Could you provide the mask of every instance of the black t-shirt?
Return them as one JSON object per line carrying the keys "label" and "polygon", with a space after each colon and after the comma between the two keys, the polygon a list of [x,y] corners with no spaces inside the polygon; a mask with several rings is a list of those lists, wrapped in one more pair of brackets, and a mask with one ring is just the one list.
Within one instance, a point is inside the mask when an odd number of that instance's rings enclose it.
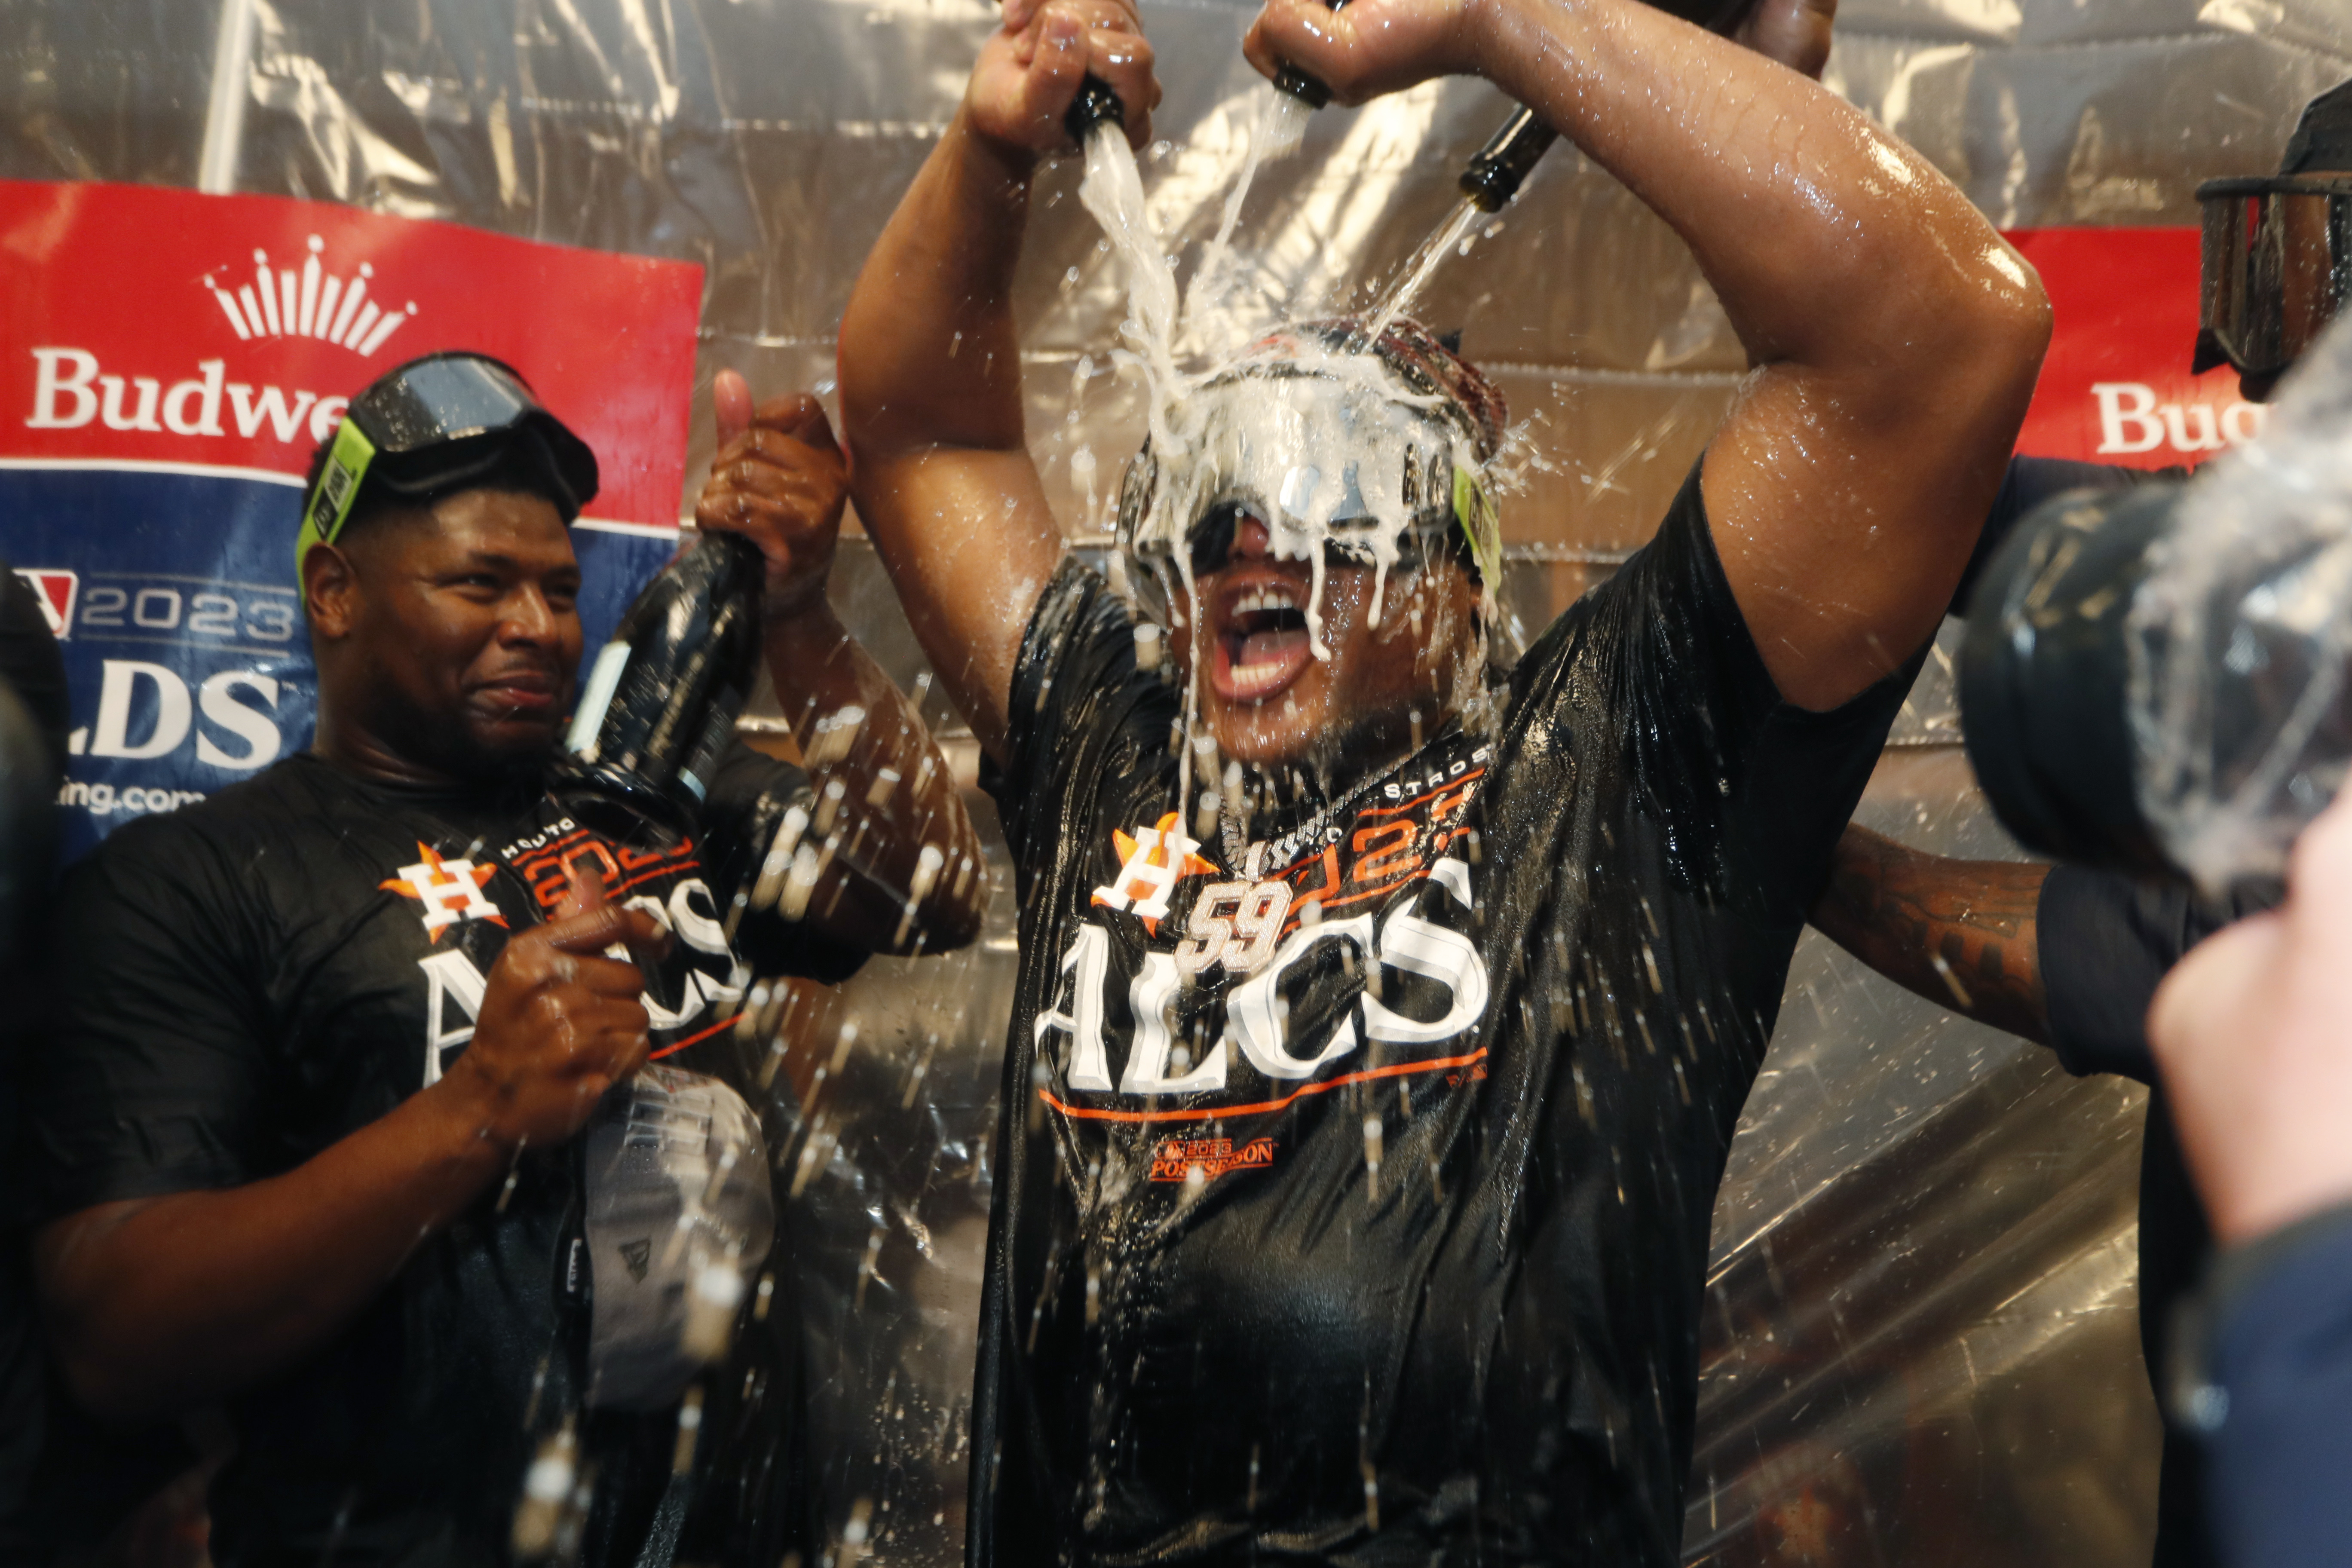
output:
{"label": "black t-shirt", "polygon": [[1696,1394],[1697,1326],[1713,1200],[1734,1126],[1761,1056],[1806,908],[1909,681],[1898,676],[1829,715],[1785,705],[1747,631],[1713,547],[1694,474],[1652,543],[1566,613],[1512,671],[1490,733],[1446,730],[1320,823],[1291,818],[1250,885],[1219,846],[1173,843],[1178,695],[1135,666],[1129,619],[1096,575],[1066,564],[1033,616],[1013,687],[1009,766],[994,783],[1020,878],[1023,956],[1011,1032],[976,1392],[971,1560],[984,1568],[1318,1556],[1351,1563],[1675,1563]]}
{"label": "black t-shirt", "polygon": [[[66,878],[47,961],[55,1001],[28,1063],[29,1198],[37,1222],[117,1200],[242,1184],[288,1171],[436,1080],[468,1040],[485,980],[505,942],[556,908],[574,859],[600,868],[612,898],[655,910],[677,940],[647,984],[654,1056],[749,1088],[730,1027],[751,968],[727,940],[718,899],[751,852],[735,840],[808,789],[800,772],[740,749],[720,770],[703,824],[709,842],[616,838],[582,825],[567,797],[526,788],[503,795],[442,795],[371,785],[305,753],[196,805],[122,827]],[[234,1403],[238,1454],[213,1488],[214,1559],[224,1564],[503,1563],[520,1479],[539,1442],[581,1405],[587,1302],[604,1259],[581,1257],[578,1166],[572,1148],[527,1151],[501,1208],[495,1189],[420,1248],[392,1287],[309,1362]],[[746,1378],[719,1375],[704,1426],[713,1509],[744,1467],[786,1474],[795,1383],[784,1313],[770,1313],[774,1333],[747,1340],[756,1409],[739,1397]],[[587,1558],[630,1560],[669,1472],[675,1416],[592,1415],[584,1446],[600,1476]],[[839,978],[855,956],[752,921],[740,944],[761,969]],[[726,1546],[732,1523],[706,1509],[688,1543]]]}

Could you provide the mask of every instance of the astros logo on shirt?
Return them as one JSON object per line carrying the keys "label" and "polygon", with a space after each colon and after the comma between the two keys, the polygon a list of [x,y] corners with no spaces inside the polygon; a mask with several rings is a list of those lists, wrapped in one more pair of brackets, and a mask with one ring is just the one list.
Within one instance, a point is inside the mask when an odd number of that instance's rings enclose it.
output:
{"label": "astros logo on shirt", "polygon": [[1158,921],[1169,913],[1169,900],[1182,876],[1216,874],[1216,866],[1194,853],[1202,845],[1181,833],[1177,812],[1164,814],[1154,826],[1139,828],[1134,836],[1114,828],[1113,838],[1123,862],[1111,885],[1095,888],[1090,903],[1133,913],[1155,934]]}
{"label": "astros logo on shirt", "polygon": [[445,859],[429,846],[419,842],[420,861],[400,868],[393,878],[379,884],[381,888],[421,902],[425,931],[436,939],[449,927],[475,920],[485,920],[505,927],[505,918],[481,890],[495,872],[492,865],[477,866],[467,859]]}

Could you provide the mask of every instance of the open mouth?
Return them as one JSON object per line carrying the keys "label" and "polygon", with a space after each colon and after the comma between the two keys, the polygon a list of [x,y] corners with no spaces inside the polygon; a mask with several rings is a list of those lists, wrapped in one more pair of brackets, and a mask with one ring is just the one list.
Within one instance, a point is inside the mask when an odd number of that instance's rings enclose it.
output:
{"label": "open mouth", "polygon": [[1215,638],[1211,674],[1213,688],[1226,700],[1246,702],[1262,701],[1291,685],[1312,659],[1312,647],[1305,609],[1297,591],[1286,583],[1270,580],[1241,589],[1220,618],[1222,626]]}

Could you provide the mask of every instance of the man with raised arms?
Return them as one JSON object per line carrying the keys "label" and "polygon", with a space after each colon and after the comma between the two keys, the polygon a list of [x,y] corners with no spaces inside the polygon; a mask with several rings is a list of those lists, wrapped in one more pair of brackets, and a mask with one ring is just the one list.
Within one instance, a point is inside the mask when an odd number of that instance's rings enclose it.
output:
{"label": "man with raised arms", "polygon": [[1751,354],[1753,374],[1652,542],[1507,668],[1486,665],[1481,626],[1499,543],[1479,479],[1505,415],[1486,378],[1412,324],[1299,323],[1248,349],[1179,406],[1123,487],[1119,536],[1134,599],[1164,626],[1174,676],[1149,667],[1129,603],[1064,551],[1024,441],[1012,285],[1037,159],[1067,149],[1063,113],[1087,73],[1116,88],[1139,145],[1159,93],[1133,10],[1115,0],[1014,0],[982,50],[963,105],[870,258],[842,328],[842,382],[859,506],[929,653],[988,751],[1020,877],[1022,938],[977,1378],[970,1561],[992,1568],[1048,1563],[1677,1561],[1711,1200],[1811,895],[1998,486],[2048,331],[2032,276],[1947,181],[1802,76],[1628,0],[1275,0],[1246,43],[1261,70],[1295,63],[1353,102],[1446,73],[1488,76],[1630,186],[1687,240]]}

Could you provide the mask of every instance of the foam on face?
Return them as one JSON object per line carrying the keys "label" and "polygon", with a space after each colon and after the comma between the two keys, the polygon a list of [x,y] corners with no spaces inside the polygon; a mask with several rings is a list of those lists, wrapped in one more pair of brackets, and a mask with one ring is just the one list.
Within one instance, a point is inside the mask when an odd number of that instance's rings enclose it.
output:
{"label": "foam on face", "polygon": [[1283,374],[1229,375],[1167,410],[1168,445],[1152,505],[1137,527],[1134,543],[1190,565],[1186,537],[1195,521],[1218,506],[1236,505],[1265,524],[1274,557],[1308,563],[1313,586],[1307,617],[1315,656],[1328,660],[1322,623],[1326,545],[1334,542],[1375,569],[1371,623],[1377,626],[1388,577],[1405,548],[1404,513],[1449,504],[1453,468],[1475,462],[1467,437],[1434,415],[1444,399],[1412,393],[1374,355],[1318,351],[1282,356]]}
{"label": "foam on face", "polygon": [[[1472,441],[1444,413],[1447,398],[1417,393],[1372,353],[1335,351],[1309,339],[1254,354],[1247,343],[1258,335],[1237,307],[1239,277],[1227,246],[1261,157],[1277,155],[1293,108],[1287,101],[1262,104],[1246,160],[1189,297],[1180,296],[1171,265],[1152,229],[1138,166],[1119,128],[1105,122],[1088,133],[1080,196],[1125,264],[1129,304],[1115,361],[1138,367],[1147,381],[1147,420],[1160,483],[1130,544],[1148,547],[1174,568],[1169,608],[1174,625],[1202,626],[1187,533],[1213,506],[1238,503],[1266,525],[1273,556],[1307,562],[1312,584],[1306,616],[1312,656],[1328,662],[1333,652],[1323,636],[1327,543],[1337,542],[1375,571],[1370,624],[1380,624],[1388,579],[1406,547],[1403,510],[1451,504],[1451,473],[1480,468]],[[1185,728],[1197,731],[1200,658],[1186,661]],[[1175,344],[1188,331],[1202,343],[1206,367],[1188,373],[1179,362]],[[1180,747],[1179,800],[1191,799],[1192,747]]]}

